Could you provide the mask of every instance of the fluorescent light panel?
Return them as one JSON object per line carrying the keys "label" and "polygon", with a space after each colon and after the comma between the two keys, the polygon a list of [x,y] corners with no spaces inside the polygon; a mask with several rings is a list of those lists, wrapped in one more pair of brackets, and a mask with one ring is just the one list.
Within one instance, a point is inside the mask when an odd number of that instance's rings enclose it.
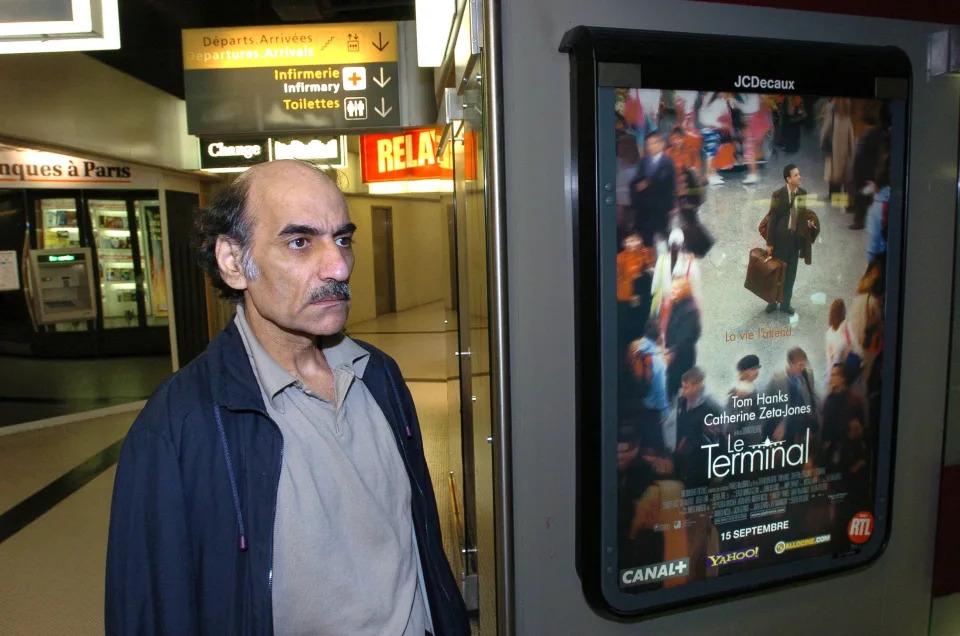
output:
{"label": "fluorescent light panel", "polygon": [[118,0],[71,0],[73,8],[73,22],[60,21],[24,23],[0,23],[0,54],[32,53],[120,49],[120,33],[118,7]]}
{"label": "fluorescent light panel", "polygon": [[92,32],[91,0],[71,0],[71,19],[48,21],[22,22],[6,22],[0,23],[0,37],[19,36],[17,37],[57,34],[73,34]]}
{"label": "fluorescent light panel", "polygon": [[441,67],[456,10],[455,0],[416,0],[416,23],[418,66],[423,67]]}

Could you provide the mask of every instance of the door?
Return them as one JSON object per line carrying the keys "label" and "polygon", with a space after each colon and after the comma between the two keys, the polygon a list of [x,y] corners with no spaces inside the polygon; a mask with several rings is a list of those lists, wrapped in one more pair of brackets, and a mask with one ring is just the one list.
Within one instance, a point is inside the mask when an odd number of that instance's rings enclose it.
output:
{"label": "door", "polygon": [[392,207],[374,206],[371,208],[374,260],[374,278],[377,316],[396,312],[396,287],[394,267],[394,252],[392,214]]}
{"label": "door", "polygon": [[166,271],[162,246],[162,231],[159,199],[135,199],[133,203],[140,255],[140,268],[142,272],[144,302],[146,322],[147,326],[166,326],[168,322],[168,306],[166,282]]}
{"label": "door", "polygon": [[176,367],[183,367],[206,349],[208,343],[207,302],[204,275],[197,263],[191,247],[194,233],[194,218],[199,205],[199,196],[194,193],[166,190],[165,197],[169,234],[174,315],[176,342]]}
{"label": "door", "polygon": [[135,222],[131,219],[129,201],[125,199],[89,198],[86,203],[91,226],[94,248],[98,264],[99,281],[102,307],[101,314],[103,328],[107,329],[140,326],[143,312],[142,292],[138,283],[142,274],[136,251]]}
{"label": "door", "polygon": [[460,97],[464,103],[464,120],[451,123],[453,158],[457,280],[456,289],[458,321],[458,360],[463,471],[462,480],[463,553],[461,579],[464,597],[469,609],[474,609],[480,634],[497,634],[497,579],[495,552],[494,500],[489,326],[488,322],[487,217],[484,163],[481,60],[477,59],[471,77]]}

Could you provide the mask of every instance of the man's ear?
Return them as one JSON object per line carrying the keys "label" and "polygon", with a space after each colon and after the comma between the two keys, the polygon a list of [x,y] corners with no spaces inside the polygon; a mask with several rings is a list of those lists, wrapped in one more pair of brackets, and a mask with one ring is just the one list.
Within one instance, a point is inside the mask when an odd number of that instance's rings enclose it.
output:
{"label": "man's ear", "polygon": [[245,290],[249,283],[244,275],[240,260],[241,250],[238,245],[222,236],[217,238],[215,249],[215,253],[218,266],[222,278],[229,287],[241,291]]}

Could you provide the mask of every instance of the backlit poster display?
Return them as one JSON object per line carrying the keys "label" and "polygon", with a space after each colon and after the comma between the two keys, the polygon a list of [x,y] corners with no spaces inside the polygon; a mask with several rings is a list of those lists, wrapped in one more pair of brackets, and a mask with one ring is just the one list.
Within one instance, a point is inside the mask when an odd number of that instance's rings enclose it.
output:
{"label": "backlit poster display", "polygon": [[620,615],[635,615],[865,565],[881,554],[888,534],[900,338],[909,63],[897,49],[682,35],[579,27],[566,35],[561,49],[571,54],[573,93],[574,210],[576,215],[580,569],[586,596],[600,609]]}

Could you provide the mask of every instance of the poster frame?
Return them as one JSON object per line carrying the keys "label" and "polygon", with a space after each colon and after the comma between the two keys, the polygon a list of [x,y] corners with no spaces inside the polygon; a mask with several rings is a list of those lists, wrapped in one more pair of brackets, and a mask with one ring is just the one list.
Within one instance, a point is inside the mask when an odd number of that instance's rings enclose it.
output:
{"label": "poster frame", "polygon": [[[570,54],[571,124],[570,186],[574,251],[577,454],[577,568],[585,597],[595,610],[610,617],[633,618],[867,567],[882,555],[890,536],[903,323],[909,156],[911,69],[907,56],[897,48],[644,31],[580,26],[565,33],[559,51]],[[610,377],[607,351],[615,350],[615,329],[602,329],[615,307],[615,264],[604,248],[615,242],[608,212],[615,211],[615,156],[612,88],[655,88],[731,91],[734,76],[782,77],[787,67],[798,89],[769,91],[788,94],[896,99],[902,103],[900,142],[891,148],[892,171],[901,187],[894,194],[901,213],[890,230],[892,237],[888,248],[885,362],[883,368],[884,386],[892,395],[884,401],[874,504],[878,536],[863,549],[803,560],[673,588],[628,594],[617,585],[616,490],[616,430],[616,380]],[[706,52],[723,62],[708,69],[696,61]],[[671,72],[677,67],[691,71],[673,86]],[[833,74],[825,77],[822,68],[834,68]]]}

